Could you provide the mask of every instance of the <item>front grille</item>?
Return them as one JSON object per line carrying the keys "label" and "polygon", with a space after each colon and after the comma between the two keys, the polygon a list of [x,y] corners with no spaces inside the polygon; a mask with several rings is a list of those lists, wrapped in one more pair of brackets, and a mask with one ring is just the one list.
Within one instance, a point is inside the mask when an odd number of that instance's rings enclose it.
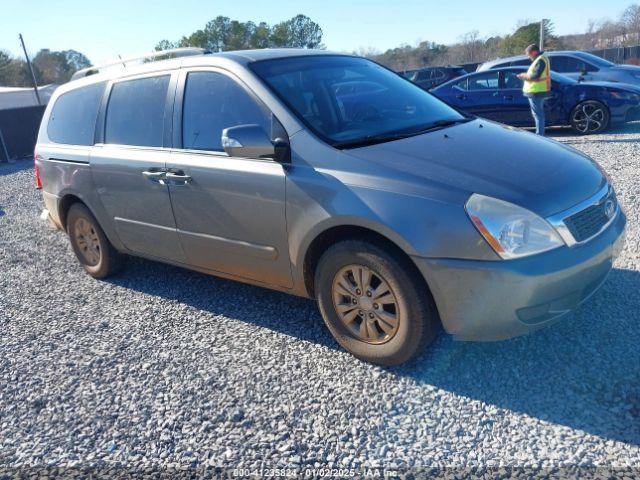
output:
{"label": "front grille", "polygon": [[564,223],[574,238],[576,242],[582,242],[598,234],[614,215],[617,209],[617,201],[611,188],[598,202],[564,219]]}

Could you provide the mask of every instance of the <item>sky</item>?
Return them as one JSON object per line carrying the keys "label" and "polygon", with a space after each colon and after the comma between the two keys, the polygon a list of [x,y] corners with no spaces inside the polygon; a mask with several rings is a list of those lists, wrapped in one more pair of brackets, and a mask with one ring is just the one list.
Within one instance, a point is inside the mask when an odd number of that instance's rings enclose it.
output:
{"label": "sky", "polygon": [[[519,20],[546,18],[553,20],[556,34],[583,33],[590,19],[615,18],[634,1],[630,0],[537,0],[530,2],[523,0],[494,0],[482,2],[463,0],[449,1],[437,0],[318,0],[314,1],[292,0],[208,0],[155,1],[145,0],[0,0],[0,48],[21,55],[18,33],[23,33],[30,55],[45,47],[54,50],[74,49],[83,53],[95,64],[107,62],[120,55],[127,56],[149,52],[162,39],[176,40],[204,27],[207,21],[221,15],[243,21],[265,22],[272,24],[288,19],[299,13],[307,15],[322,27],[324,44],[331,50],[345,52],[371,47],[381,51],[404,44],[414,44],[426,40],[447,44],[454,42],[467,31],[478,30],[482,37],[512,32]],[[536,9],[526,9],[524,5],[536,5]]]}

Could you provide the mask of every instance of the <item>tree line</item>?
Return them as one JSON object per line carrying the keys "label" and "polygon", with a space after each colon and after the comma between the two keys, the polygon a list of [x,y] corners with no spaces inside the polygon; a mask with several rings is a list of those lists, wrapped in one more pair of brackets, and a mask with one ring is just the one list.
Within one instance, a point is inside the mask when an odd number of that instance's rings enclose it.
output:
{"label": "tree line", "polygon": [[[53,51],[46,49],[41,49],[32,59],[32,66],[39,85],[53,84],[61,84],[69,81],[73,73],[80,69],[90,66],[90,61],[85,55],[75,50]],[[8,52],[0,50],[0,86],[25,87],[33,85],[26,61],[19,57],[14,57]]]}
{"label": "tree line", "polygon": [[[179,47],[200,47],[215,51],[223,51],[256,48],[280,47],[323,48],[321,27],[305,15],[297,15],[291,19],[272,25],[262,22],[258,23],[233,20],[227,17],[219,16],[208,22],[204,28],[187,35],[176,41],[162,40],[156,45],[155,50],[164,50]],[[75,50],[55,51],[41,49],[32,59],[34,74],[39,85],[66,83],[76,71],[91,65],[89,59],[83,54]],[[13,56],[8,52],[0,50],[0,86],[25,87],[33,86],[26,61],[20,57]]]}
{"label": "tree line", "polygon": [[265,22],[255,23],[251,21],[243,22],[220,16],[208,22],[205,27],[183,37],[177,41],[162,40],[156,46],[156,50],[165,50],[180,47],[201,47],[215,52],[235,50],[285,47],[310,48],[325,48],[322,44],[322,28],[305,15],[300,14],[290,19],[271,26]]}
{"label": "tree line", "polygon": [[[482,37],[476,29],[461,36],[455,44],[447,45],[425,40],[414,46],[404,45],[382,52],[369,48],[363,48],[354,53],[371,58],[398,71],[430,65],[477,63],[504,56],[520,54],[527,45],[538,42],[540,22],[520,21],[511,33],[501,36]],[[256,48],[295,47],[302,48],[324,48],[322,28],[307,16],[299,14],[290,19],[271,25],[264,22],[241,21],[219,16],[206,23],[204,27],[174,41],[162,40],[155,46],[156,51],[180,47],[201,47],[215,52]],[[553,23],[549,20],[544,20],[545,48],[587,50],[640,44],[640,5],[632,4],[616,18],[589,22],[586,32],[580,34],[560,36],[555,35]],[[69,80],[74,72],[91,64],[85,55],[76,50],[54,51],[42,48],[32,59],[36,79],[40,85],[52,83],[61,84]],[[0,86],[11,86],[20,87],[31,86],[31,79],[25,60],[0,49]]]}
{"label": "tree line", "polygon": [[[415,46],[405,45],[381,52],[370,49],[361,49],[358,53],[374,59],[396,70],[403,70],[433,65],[477,63],[502,57],[521,54],[526,46],[539,41],[540,22],[520,21],[512,33],[501,36],[482,37],[476,29],[461,36],[454,44],[446,45],[428,41],[422,42]],[[628,7],[615,19],[605,19],[589,22],[586,32],[579,34],[555,36],[553,23],[549,20],[544,20],[545,49],[587,50],[640,45],[640,5],[633,4]],[[635,59],[634,63],[640,63],[640,59]]]}

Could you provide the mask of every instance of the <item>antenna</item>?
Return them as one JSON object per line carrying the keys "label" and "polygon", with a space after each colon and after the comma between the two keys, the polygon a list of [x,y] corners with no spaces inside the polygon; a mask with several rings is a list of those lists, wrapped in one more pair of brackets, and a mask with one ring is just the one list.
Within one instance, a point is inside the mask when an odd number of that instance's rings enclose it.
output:
{"label": "antenna", "polygon": [[34,90],[38,104],[38,105],[42,105],[42,103],[39,95],[37,82],[35,76],[31,62],[26,49],[22,34],[19,34],[19,39],[20,39],[25,56],[31,76]]}

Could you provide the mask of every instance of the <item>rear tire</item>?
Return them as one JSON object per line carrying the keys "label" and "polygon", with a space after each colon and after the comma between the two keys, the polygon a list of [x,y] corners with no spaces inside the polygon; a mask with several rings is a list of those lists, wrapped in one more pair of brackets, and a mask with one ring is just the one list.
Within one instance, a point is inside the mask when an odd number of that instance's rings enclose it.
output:
{"label": "rear tire", "polygon": [[573,130],[580,135],[595,134],[600,133],[608,128],[610,120],[610,114],[608,108],[602,102],[591,100],[580,102],[571,112],[570,117],[570,123]]}
{"label": "rear tire", "polygon": [[72,247],[76,256],[86,272],[93,277],[98,279],[105,278],[118,272],[123,268],[126,257],[115,249],[104,233],[98,222],[86,206],[80,203],[75,203],[69,209],[67,214],[66,227]]}
{"label": "rear tire", "polygon": [[425,283],[408,259],[388,252],[376,245],[360,240],[346,240],[331,246],[322,256],[315,272],[315,292],[320,311],[329,330],[341,346],[358,358],[368,362],[389,366],[404,363],[419,354],[435,337],[440,326],[436,307]]}

